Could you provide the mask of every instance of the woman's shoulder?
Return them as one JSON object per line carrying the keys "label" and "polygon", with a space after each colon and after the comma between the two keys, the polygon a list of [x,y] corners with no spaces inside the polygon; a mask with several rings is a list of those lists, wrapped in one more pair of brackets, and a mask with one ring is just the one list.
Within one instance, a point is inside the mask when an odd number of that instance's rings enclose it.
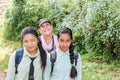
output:
{"label": "woman's shoulder", "polygon": [[54,39],[57,39],[57,36],[53,34]]}

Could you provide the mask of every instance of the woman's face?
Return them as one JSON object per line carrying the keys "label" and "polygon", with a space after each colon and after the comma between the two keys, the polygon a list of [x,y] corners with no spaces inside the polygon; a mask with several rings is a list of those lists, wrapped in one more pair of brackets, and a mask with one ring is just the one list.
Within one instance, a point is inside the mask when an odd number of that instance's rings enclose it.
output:
{"label": "woman's face", "polygon": [[28,50],[29,53],[35,53],[37,50],[38,43],[39,41],[37,37],[32,34],[28,34],[30,33],[26,34],[23,36],[23,43],[24,47]]}
{"label": "woman's face", "polygon": [[46,22],[44,23],[40,26],[39,30],[42,35],[51,35],[52,33],[52,25],[50,23]]}
{"label": "woman's face", "polygon": [[68,50],[72,41],[69,34],[67,33],[63,33],[65,34],[60,34],[59,39],[58,37],[59,47],[60,49],[65,52],[66,51]]}

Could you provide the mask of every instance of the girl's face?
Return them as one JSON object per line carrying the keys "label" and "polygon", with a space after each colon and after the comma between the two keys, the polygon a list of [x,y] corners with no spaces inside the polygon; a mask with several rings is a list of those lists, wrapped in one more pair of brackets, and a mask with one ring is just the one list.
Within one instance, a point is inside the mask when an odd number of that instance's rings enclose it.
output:
{"label": "girl's face", "polygon": [[32,34],[28,34],[30,33],[26,34],[23,36],[23,44],[26,49],[27,49],[29,53],[36,53],[38,44],[39,41],[37,37]]}
{"label": "girl's face", "polygon": [[39,31],[40,31],[42,35],[48,35],[52,34],[52,25],[50,23],[46,22],[44,23],[40,26]]}
{"label": "girl's face", "polygon": [[66,51],[68,50],[72,41],[69,34],[67,33],[63,33],[65,34],[60,34],[59,39],[58,37],[59,47],[60,49],[65,52]]}

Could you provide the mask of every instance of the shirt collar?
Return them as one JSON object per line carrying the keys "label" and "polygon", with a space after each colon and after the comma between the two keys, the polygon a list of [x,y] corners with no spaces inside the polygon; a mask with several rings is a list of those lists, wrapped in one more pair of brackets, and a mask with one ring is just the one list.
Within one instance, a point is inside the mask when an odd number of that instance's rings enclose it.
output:
{"label": "shirt collar", "polygon": [[57,47],[56,51],[61,55],[68,55],[69,57],[69,48],[68,50],[64,52],[58,47]]}
{"label": "shirt collar", "polygon": [[[24,52],[23,56],[27,56],[31,57],[30,53],[29,53],[25,47],[24,48]],[[38,47],[37,52],[34,57],[38,56],[39,54],[39,49]]]}

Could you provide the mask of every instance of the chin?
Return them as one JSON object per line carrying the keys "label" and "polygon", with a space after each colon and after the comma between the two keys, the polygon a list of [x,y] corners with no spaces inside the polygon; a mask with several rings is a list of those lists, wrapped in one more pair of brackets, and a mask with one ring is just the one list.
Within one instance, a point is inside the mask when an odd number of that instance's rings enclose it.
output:
{"label": "chin", "polygon": [[30,49],[27,50],[31,51],[35,51],[37,49],[32,49],[34,48]]}
{"label": "chin", "polygon": [[66,49],[61,50],[64,52],[65,52],[68,50]]}

